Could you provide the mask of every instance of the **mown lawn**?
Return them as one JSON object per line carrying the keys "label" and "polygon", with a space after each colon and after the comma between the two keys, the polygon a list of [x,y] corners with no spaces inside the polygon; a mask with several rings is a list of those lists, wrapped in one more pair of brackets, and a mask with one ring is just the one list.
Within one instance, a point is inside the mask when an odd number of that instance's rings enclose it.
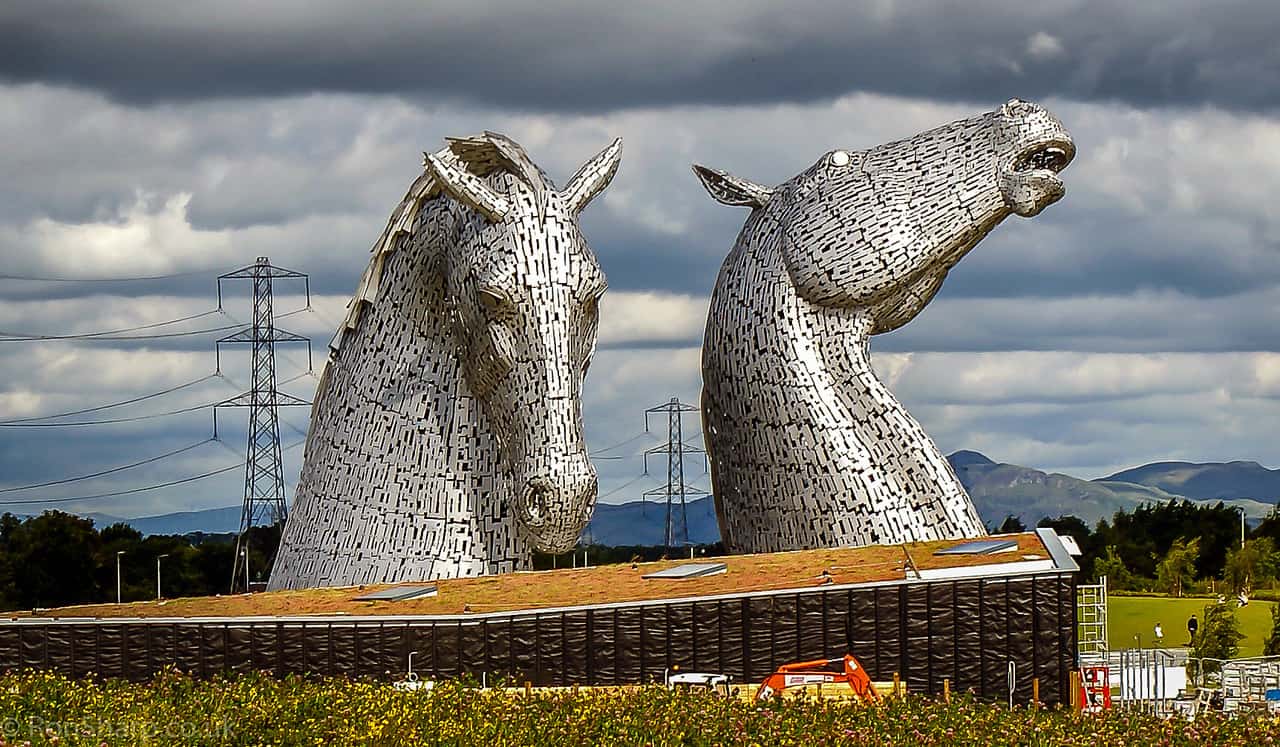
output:
{"label": "mown lawn", "polygon": [[[1108,635],[1112,650],[1138,645],[1134,637],[1140,635],[1143,648],[1153,646],[1155,624],[1159,621],[1163,625],[1166,647],[1182,647],[1188,643],[1186,623],[1192,613],[1202,621],[1204,607],[1215,600],[1206,597],[1178,598],[1158,596],[1120,596],[1110,595],[1108,601]],[[1241,632],[1245,637],[1240,643],[1240,656],[1253,656],[1262,654],[1263,644],[1271,629],[1271,602],[1256,600],[1236,612]]]}

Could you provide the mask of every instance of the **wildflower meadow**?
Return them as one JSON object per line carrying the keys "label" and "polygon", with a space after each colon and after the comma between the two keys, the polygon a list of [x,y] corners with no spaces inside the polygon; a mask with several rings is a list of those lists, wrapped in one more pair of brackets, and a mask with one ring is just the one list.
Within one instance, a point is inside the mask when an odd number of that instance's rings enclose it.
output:
{"label": "wildflower meadow", "polygon": [[790,698],[760,704],[703,692],[675,691],[656,686],[627,689],[571,689],[525,693],[519,689],[483,688],[447,681],[430,691],[401,692],[383,682],[291,677],[280,679],[253,673],[201,681],[170,671],[145,684],[93,679],[72,680],[53,674],[28,672],[0,676],[0,726],[5,744],[136,745],[794,745],[815,743],[862,745],[1197,745],[1271,745],[1280,739],[1280,720],[1259,716],[1230,718],[1212,714],[1190,722],[1129,712],[1089,715],[1062,709],[1009,708],[960,697],[949,703],[919,697],[891,698],[878,707],[834,698]]}

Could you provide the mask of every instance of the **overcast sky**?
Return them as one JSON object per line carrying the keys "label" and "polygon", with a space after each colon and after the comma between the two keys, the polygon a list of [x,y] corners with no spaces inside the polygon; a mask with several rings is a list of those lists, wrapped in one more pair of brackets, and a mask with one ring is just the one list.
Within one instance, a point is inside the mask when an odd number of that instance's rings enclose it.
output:
{"label": "overcast sky", "polygon": [[[1066,172],[1067,196],[1036,219],[1009,218],[955,269],[934,303],[905,329],[872,340],[877,368],[945,452],[976,448],[994,459],[1092,478],[1154,460],[1280,462],[1280,209],[1280,6],[1271,1],[1214,3],[983,2],[732,2],[580,3],[82,2],[9,0],[0,17],[0,275],[31,277],[108,277],[192,274],[152,281],[85,283],[0,279],[0,332],[57,335],[138,326],[214,310],[216,275],[267,255],[276,264],[310,274],[315,311],[290,316],[279,325],[314,338],[317,364],[390,211],[442,138],[496,129],[515,138],[560,183],[615,136],[624,139],[623,165],[609,190],[582,215],[583,230],[609,276],[598,355],[585,385],[585,429],[599,458],[603,501],[634,500],[658,478],[639,480],[639,452],[666,436],[664,423],[645,438],[643,409],[674,397],[696,403],[700,391],[699,344],[714,277],[747,212],[712,202],[688,169],[695,160],[769,185],[789,179],[830,148],[861,149],[994,108],[1014,95],[1047,105],[1073,133],[1079,155]],[[227,332],[139,341],[0,342],[0,421],[89,408],[200,381],[162,396],[64,421],[126,418],[187,408],[233,396],[247,381],[247,349],[224,349],[224,378],[213,378],[213,339]],[[211,436],[208,409],[107,426],[0,429],[0,489],[95,473],[197,444]],[[235,464],[244,453],[244,410],[220,415],[222,439],[140,467],[44,489],[0,492],[0,501],[72,498],[172,481]],[[1,506],[26,513],[53,506],[129,517],[239,503],[244,475],[236,471],[171,488],[93,500]],[[227,297],[226,312],[154,330],[168,332],[231,326],[250,317],[243,283]],[[278,360],[284,391],[310,398],[305,347],[291,347]],[[282,410],[285,446],[301,440],[308,413]],[[280,284],[277,312],[301,308],[301,287]],[[284,458],[290,497],[302,454],[296,447]],[[699,466],[689,465],[694,484],[710,488]]]}

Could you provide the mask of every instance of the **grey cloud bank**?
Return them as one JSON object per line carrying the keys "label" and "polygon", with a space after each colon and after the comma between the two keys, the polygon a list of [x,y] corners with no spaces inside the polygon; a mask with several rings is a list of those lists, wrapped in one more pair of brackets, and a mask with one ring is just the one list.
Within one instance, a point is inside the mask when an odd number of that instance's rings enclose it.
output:
{"label": "grey cloud bank", "polygon": [[441,97],[536,110],[596,111],[652,105],[817,100],[859,90],[951,100],[988,101],[990,91],[1014,89],[1025,97],[1061,96],[1083,100],[1116,99],[1141,105],[1203,103],[1241,109],[1274,108],[1280,96],[1273,83],[1280,71],[1274,40],[1278,11],[1273,2],[1113,3],[1077,0],[1049,4],[1005,1],[919,3],[767,2],[537,3],[501,2],[277,3],[35,2],[21,0],[0,11],[0,74],[12,81],[45,81],[99,90],[131,103],[332,91]]}

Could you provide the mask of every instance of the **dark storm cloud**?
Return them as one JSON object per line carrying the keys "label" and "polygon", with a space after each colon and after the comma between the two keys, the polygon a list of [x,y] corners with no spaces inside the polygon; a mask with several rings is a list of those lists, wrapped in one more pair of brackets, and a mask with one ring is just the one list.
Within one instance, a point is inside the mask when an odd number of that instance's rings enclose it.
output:
{"label": "dark storm cloud", "polygon": [[994,91],[1034,98],[1055,95],[1080,99],[1117,99],[1140,104],[1210,103],[1231,108],[1270,108],[1279,101],[1280,53],[1274,41],[1280,8],[1269,0],[1231,3],[975,2],[928,3],[764,2],[669,2],[575,7],[568,3],[201,3],[197,4],[44,2],[14,2],[0,12],[0,75],[12,81],[42,81],[97,89],[128,102],[237,96],[266,96],[315,91],[389,92],[543,110],[585,111],[686,102],[723,103],[818,100],[857,89],[949,100],[988,100]]}

